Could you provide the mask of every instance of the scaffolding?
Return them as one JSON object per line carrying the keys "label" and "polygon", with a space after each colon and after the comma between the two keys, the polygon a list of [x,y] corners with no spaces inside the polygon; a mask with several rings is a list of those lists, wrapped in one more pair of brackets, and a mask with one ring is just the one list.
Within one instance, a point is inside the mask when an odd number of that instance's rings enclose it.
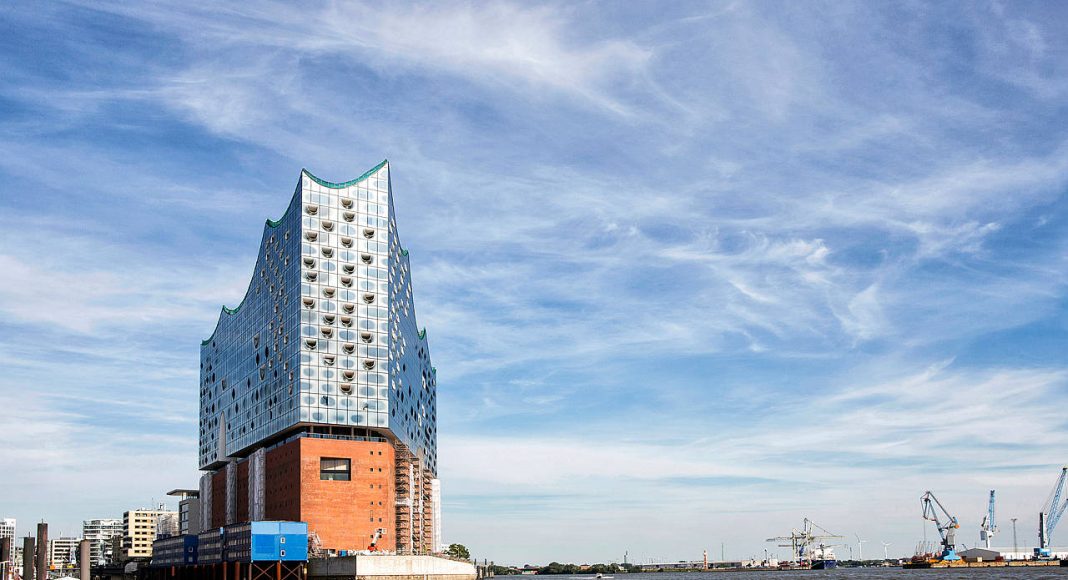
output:
{"label": "scaffolding", "polygon": [[425,468],[422,459],[411,452],[410,448],[403,444],[397,444],[395,451],[396,527],[396,549],[398,554],[409,555],[430,554],[433,549],[433,520],[432,485],[433,475]]}

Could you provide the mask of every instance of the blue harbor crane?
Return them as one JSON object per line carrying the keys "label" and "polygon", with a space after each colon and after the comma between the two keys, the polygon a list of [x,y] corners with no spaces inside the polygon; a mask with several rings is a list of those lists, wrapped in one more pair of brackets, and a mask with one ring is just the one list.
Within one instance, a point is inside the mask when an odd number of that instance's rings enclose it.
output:
{"label": "blue harbor crane", "polygon": [[942,540],[942,551],[939,559],[943,561],[958,561],[962,559],[956,554],[955,539],[956,530],[960,528],[957,518],[951,515],[931,491],[927,491],[921,498],[923,519],[934,522]]}
{"label": "blue harbor crane", "polygon": [[984,542],[987,549],[991,549],[991,539],[998,530],[995,518],[995,490],[990,490],[988,508],[988,512],[981,524],[980,540]]}
{"label": "blue harbor crane", "polygon": [[1039,515],[1039,547],[1035,549],[1035,558],[1052,558],[1050,547],[1051,538],[1057,524],[1068,508],[1068,493],[1066,493],[1066,484],[1068,484],[1068,466],[1062,468],[1059,478],[1044,505]]}

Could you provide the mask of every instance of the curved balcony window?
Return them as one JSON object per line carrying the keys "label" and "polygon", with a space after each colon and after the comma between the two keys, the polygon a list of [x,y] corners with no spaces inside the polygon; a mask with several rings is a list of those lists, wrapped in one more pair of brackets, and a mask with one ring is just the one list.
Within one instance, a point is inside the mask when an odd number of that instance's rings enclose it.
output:
{"label": "curved balcony window", "polygon": [[333,231],[334,225],[332,221],[328,220],[322,220],[321,222],[321,226],[323,230],[328,231],[328,232]]}
{"label": "curved balcony window", "polygon": [[329,327],[321,327],[320,330],[320,334],[325,338],[329,338],[333,336],[333,329]]}
{"label": "curved balcony window", "polygon": [[339,383],[339,390],[342,394],[347,395],[351,395],[353,391],[353,385],[350,383]]}
{"label": "curved balcony window", "polygon": [[356,372],[351,370],[344,370],[341,374],[343,378],[347,381],[351,381],[356,377]]}
{"label": "curved balcony window", "polygon": [[348,198],[341,198],[340,202],[342,206],[343,207],[347,209],[351,209],[353,205],[353,203],[352,199]]}
{"label": "curved balcony window", "polygon": [[305,258],[304,256],[302,261],[304,266],[311,268],[315,268],[316,262],[315,258],[306,256]]}
{"label": "curved balcony window", "polygon": [[375,299],[375,295],[370,293],[365,293],[363,296],[363,301],[367,304],[369,304],[374,303]]}
{"label": "curved balcony window", "polygon": [[373,239],[375,235],[375,230],[370,228],[365,228],[363,231],[363,236],[368,239]]}
{"label": "curved balcony window", "polygon": [[376,364],[374,360],[373,360],[368,359],[363,361],[363,368],[366,370],[373,370]]}
{"label": "curved balcony window", "polygon": [[347,248],[351,248],[353,244],[353,242],[352,238],[346,237],[342,237],[340,240],[342,246]]}
{"label": "curved balcony window", "polygon": [[353,280],[351,277],[343,276],[340,279],[341,284],[346,287],[351,287],[352,285]]}
{"label": "curved balcony window", "polygon": [[306,272],[305,275],[305,279],[310,282],[314,282],[317,280],[318,274],[317,272]]}
{"label": "curved balcony window", "polygon": [[302,299],[302,303],[305,308],[312,309],[315,307],[316,302],[314,298],[304,297]]}
{"label": "curved balcony window", "polygon": [[331,248],[325,247],[321,249],[321,251],[322,255],[327,258],[331,258],[333,256],[334,252],[335,251]]}
{"label": "curved balcony window", "polygon": [[353,318],[349,316],[342,316],[340,319],[341,324],[346,327],[351,327],[351,326],[353,322]]}
{"label": "curved balcony window", "polygon": [[369,332],[361,332],[360,337],[362,342],[369,344],[373,342],[373,334]]}
{"label": "curved balcony window", "polygon": [[360,258],[363,263],[366,264],[370,264],[373,262],[373,258],[371,255],[367,254],[361,254]]}
{"label": "curved balcony window", "polygon": [[322,316],[322,318],[324,323],[330,325],[334,324],[336,317],[336,315],[330,314],[326,314]]}
{"label": "curved balcony window", "polygon": [[355,271],[355,265],[346,264],[342,266],[342,271],[347,274],[353,274]]}
{"label": "curved balcony window", "polygon": [[323,364],[327,366],[333,366],[336,361],[336,356],[332,354],[327,354],[322,357]]}
{"label": "curved balcony window", "polygon": [[355,213],[350,211],[346,211],[345,213],[344,211],[342,216],[344,220],[348,222],[352,222],[355,218]]}
{"label": "curved balcony window", "polygon": [[326,287],[322,290],[323,295],[328,298],[333,298],[335,294],[336,290],[334,288]]}
{"label": "curved balcony window", "polygon": [[346,343],[342,345],[342,351],[347,354],[351,354],[355,352],[355,344],[350,343]]}
{"label": "curved balcony window", "polygon": [[355,304],[346,303],[342,305],[342,310],[347,313],[352,314],[355,310]]}
{"label": "curved balcony window", "polygon": [[310,230],[305,232],[304,236],[308,241],[315,242],[318,238],[318,232]]}
{"label": "curved balcony window", "polygon": [[318,214],[318,206],[314,205],[309,205],[305,207],[305,212],[309,215],[314,216]]}
{"label": "curved balcony window", "polygon": [[307,338],[303,341],[306,347],[311,350],[315,350],[317,343],[317,339],[313,338]]}

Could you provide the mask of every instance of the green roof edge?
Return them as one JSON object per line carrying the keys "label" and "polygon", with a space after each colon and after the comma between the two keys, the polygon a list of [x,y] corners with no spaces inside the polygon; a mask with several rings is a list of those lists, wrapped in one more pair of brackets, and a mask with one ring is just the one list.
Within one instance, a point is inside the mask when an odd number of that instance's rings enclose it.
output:
{"label": "green roof edge", "polygon": [[377,165],[355,179],[341,183],[330,182],[319,178],[312,174],[306,169],[302,169],[302,172],[315,182],[324,187],[335,189],[345,188],[358,183],[366,179],[370,176],[375,173],[388,164],[388,159],[385,159]]}

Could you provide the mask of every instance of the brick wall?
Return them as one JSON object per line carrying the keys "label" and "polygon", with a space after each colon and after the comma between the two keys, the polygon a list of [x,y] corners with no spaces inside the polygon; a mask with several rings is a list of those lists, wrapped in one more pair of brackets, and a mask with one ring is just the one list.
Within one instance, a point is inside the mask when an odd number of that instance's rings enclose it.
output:
{"label": "brick wall", "polygon": [[[367,548],[376,528],[386,528],[386,534],[379,540],[378,547],[383,550],[395,551],[395,533],[394,454],[392,445],[384,442],[365,442],[302,438],[294,442],[300,444],[301,519],[309,523],[309,530],[317,532],[325,548],[356,550]],[[346,458],[351,460],[352,481],[320,480],[320,458]]]}
{"label": "brick wall", "polygon": [[265,517],[270,520],[301,521],[300,512],[300,447],[298,439],[267,452],[265,460]]}
{"label": "brick wall", "polygon": [[205,528],[210,527],[220,527],[226,524],[226,470],[224,468],[215,472],[212,476],[212,485],[211,512],[212,520],[209,524],[205,524]]}
{"label": "brick wall", "polygon": [[[266,458],[266,517],[270,519],[304,521],[308,523],[310,532],[317,532],[324,548],[338,550],[362,550],[367,548],[376,529],[385,528],[387,533],[378,541],[378,549],[392,551],[396,549],[395,531],[394,450],[390,443],[301,438],[268,451]],[[320,475],[321,458],[350,459],[351,481],[321,480]]]}
{"label": "brick wall", "polygon": [[236,484],[235,488],[236,508],[236,522],[244,522],[249,520],[249,495],[248,491],[249,479],[249,461],[245,460],[237,464]]}

